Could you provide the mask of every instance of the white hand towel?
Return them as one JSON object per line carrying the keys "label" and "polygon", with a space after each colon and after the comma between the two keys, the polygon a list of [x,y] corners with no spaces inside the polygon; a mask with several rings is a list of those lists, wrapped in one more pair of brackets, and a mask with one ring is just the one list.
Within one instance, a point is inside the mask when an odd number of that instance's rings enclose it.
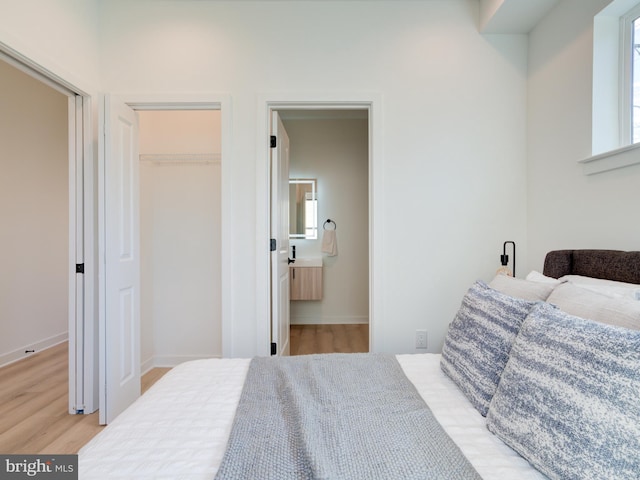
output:
{"label": "white hand towel", "polygon": [[322,252],[328,254],[328,256],[337,256],[337,245],[336,230],[324,230],[322,241]]}

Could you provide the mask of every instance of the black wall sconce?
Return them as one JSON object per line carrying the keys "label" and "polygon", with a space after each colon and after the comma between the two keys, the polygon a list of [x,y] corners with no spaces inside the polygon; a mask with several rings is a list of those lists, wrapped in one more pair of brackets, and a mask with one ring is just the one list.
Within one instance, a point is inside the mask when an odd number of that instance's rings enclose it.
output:
{"label": "black wall sconce", "polygon": [[[505,241],[503,245],[503,253],[500,257],[500,261],[502,266],[497,272],[515,277],[516,273],[516,246],[514,241]],[[508,267],[509,257],[506,252],[507,244],[511,244],[513,249],[512,271]]]}

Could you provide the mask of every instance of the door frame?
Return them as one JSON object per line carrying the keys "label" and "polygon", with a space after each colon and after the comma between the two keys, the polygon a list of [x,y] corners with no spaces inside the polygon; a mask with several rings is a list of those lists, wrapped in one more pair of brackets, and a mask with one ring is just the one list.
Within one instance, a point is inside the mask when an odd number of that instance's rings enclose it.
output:
{"label": "door frame", "polygon": [[[95,337],[94,310],[95,263],[93,202],[94,154],[93,148],[92,95],[75,80],[66,80],[72,76],[66,72],[59,75],[45,66],[45,62],[35,60],[33,54],[24,54],[0,41],[0,59],[67,97],[68,101],[68,204],[68,243],[68,383],[69,387],[68,402],[68,414],[91,413],[97,408],[96,386],[94,382],[95,360],[93,347]],[[82,265],[81,273],[76,265]]]}
{"label": "door frame", "polygon": [[[221,222],[222,226],[221,239],[221,270],[222,282],[221,286],[222,342],[222,356],[226,356],[230,346],[224,339],[231,337],[226,333],[232,323],[232,304],[228,301],[231,297],[232,273],[232,240],[230,234],[231,229],[227,227],[232,218],[231,210],[230,167],[228,159],[232,144],[231,133],[231,101],[229,95],[212,93],[184,94],[160,93],[156,94],[140,93],[115,93],[111,95],[135,111],[146,110],[220,110],[221,114]],[[103,373],[105,366],[105,348],[102,344],[106,314],[105,310],[106,306],[106,265],[102,262],[99,269],[99,310],[98,321],[100,333],[98,355],[99,371]],[[100,151],[98,157],[98,183],[99,187],[98,204],[98,235],[101,253],[105,251],[105,210],[106,202],[104,185],[105,175],[105,162],[104,151]],[[101,407],[106,395],[101,391],[99,398]]]}
{"label": "door frame", "polygon": [[384,337],[378,333],[384,310],[383,285],[384,277],[383,273],[384,255],[383,242],[384,184],[382,176],[384,163],[383,148],[383,104],[381,95],[377,94],[356,92],[341,94],[298,94],[290,93],[261,95],[258,101],[256,172],[256,237],[256,343],[255,350],[257,355],[265,356],[270,354],[272,289],[270,283],[270,252],[268,248],[271,228],[270,221],[270,201],[271,195],[269,161],[270,148],[269,143],[271,112],[279,110],[334,110],[338,109],[351,110],[368,110],[368,130],[369,152],[368,166],[369,186],[369,352],[384,351]]}

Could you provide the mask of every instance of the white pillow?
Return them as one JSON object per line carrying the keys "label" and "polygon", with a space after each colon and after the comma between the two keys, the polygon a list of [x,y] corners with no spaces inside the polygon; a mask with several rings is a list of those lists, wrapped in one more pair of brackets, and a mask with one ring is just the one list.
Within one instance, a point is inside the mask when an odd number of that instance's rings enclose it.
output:
{"label": "white pillow", "polygon": [[613,297],[627,297],[636,300],[640,300],[640,285],[601,279],[577,275],[565,275],[559,279],[567,282]]}
{"label": "white pillow", "polygon": [[537,301],[545,301],[552,291],[554,287],[552,284],[525,280],[499,274],[489,283],[490,287],[504,294],[521,299]]}
{"label": "white pillow", "polygon": [[551,284],[555,286],[565,282],[555,278],[544,275],[537,271],[533,270],[526,276],[526,280],[538,282]]}
{"label": "white pillow", "polygon": [[566,313],[583,318],[635,330],[640,330],[640,302],[624,297],[614,297],[602,294],[586,288],[570,283],[565,283],[556,287],[547,299],[547,303],[553,304]]}

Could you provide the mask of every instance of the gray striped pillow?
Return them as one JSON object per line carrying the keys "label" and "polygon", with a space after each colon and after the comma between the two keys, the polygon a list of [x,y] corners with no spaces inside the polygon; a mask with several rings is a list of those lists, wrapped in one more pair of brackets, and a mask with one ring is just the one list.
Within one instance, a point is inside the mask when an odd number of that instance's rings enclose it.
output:
{"label": "gray striped pillow", "polygon": [[515,342],[487,416],[487,427],[537,468],[552,479],[638,479],[640,470],[640,332],[603,324],[569,315],[548,304],[541,304],[534,309],[525,321]]}
{"label": "gray striped pillow", "polygon": [[461,306],[450,326],[443,347],[441,361],[441,368],[458,386],[476,409],[485,416],[500,379],[501,374],[507,362],[512,345],[524,320],[536,302],[512,297],[492,289],[485,283],[479,280],[471,286],[463,299]]}

